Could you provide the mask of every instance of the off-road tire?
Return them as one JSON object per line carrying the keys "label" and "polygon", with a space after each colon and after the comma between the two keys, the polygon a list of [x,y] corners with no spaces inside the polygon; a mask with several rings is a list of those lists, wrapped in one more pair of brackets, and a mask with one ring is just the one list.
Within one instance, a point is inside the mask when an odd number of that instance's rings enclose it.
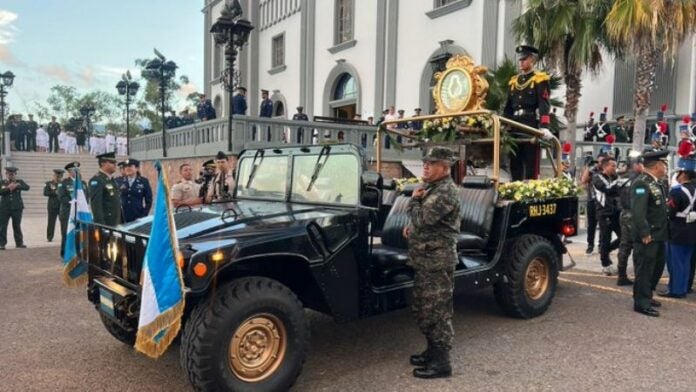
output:
{"label": "off-road tire", "polygon": [[[253,277],[236,280],[222,286],[208,299],[197,304],[185,326],[180,347],[180,360],[195,391],[285,391],[289,389],[300,374],[306,355],[309,337],[309,331],[301,302],[293,292],[278,281],[261,277]],[[275,370],[266,378],[257,382],[248,382],[237,377],[231,368],[229,357],[231,339],[239,326],[255,316],[264,314],[271,315],[282,322],[286,332],[287,344],[283,359]]]}
{"label": "off-road tire", "polygon": [[[541,315],[547,310],[551,303],[556,291],[558,280],[558,272],[559,256],[551,243],[543,237],[536,235],[523,235],[512,242],[505,252],[511,256],[506,260],[502,261],[506,263],[505,270],[505,278],[494,285],[494,294],[496,301],[506,314],[513,317],[527,319]],[[536,259],[544,262],[548,268],[549,281],[545,291],[538,299],[532,299],[527,294],[525,286],[526,274],[529,264]]]}
{"label": "off-road tire", "polygon": [[127,330],[123,328],[117,324],[107,316],[99,312],[100,318],[104,326],[109,333],[118,340],[128,345],[133,346],[135,343],[137,330]]}

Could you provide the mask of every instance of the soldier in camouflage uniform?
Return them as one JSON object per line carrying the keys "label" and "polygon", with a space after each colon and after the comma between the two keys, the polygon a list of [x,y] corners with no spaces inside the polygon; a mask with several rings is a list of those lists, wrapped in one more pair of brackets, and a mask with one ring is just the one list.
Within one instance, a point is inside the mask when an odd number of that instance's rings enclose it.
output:
{"label": "soldier in camouflage uniform", "polygon": [[414,376],[420,378],[450,377],[451,373],[449,354],[453,343],[454,331],[452,322],[453,306],[454,271],[457,260],[456,239],[460,229],[460,203],[456,187],[450,176],[450,168],[453,162],[453,154],[450,149],[435,147],[424,158],[423,180],[427,185],[414,191],[407,210],[411,222],[404,230],[404,235],[409,241],[409,265],[415,270],[413,294],[412,310],[422,333],[426,336],[428,347],[423,353],[411,356],[411,364],[419,367],[414,370]]}
{"label": "soldier in camouflage uniform", "polygon": [[637,177],[631,187],[632,223],[636,272],[633,294],[635,311],[653,317],[659,317],[659,312],[653,308],[661,305],[653,299],[653,293],[662,274],[665,263],[665,241],[669,239],[669,232],[668,209],[666,203],[665,191],[661,180],[667,174],[667,156],[669,152],[665,150],[643,153],[644,173]]}
{"label": "soldier in camouflage uniform", "polygon": [[643,167],[639,152],[634,155],[629,154],[629,169],[623,174],[619,180],[620,191],[620,204],[621,208],[620,221],[621,230],[619,250],[618,251],[618,273],[617,286],[623,286],[633,285],[633,281],[628,278],[627,273],[628,259],[632,251],[633,247],[632,229],[631,194],[630,190],[633,182],[643,171]]}
{"label": "soldier in camouflage uniform", "polygon": [[60,169],[54,169],[54,175],[52,180],[46,182],[43,191],[44,196],[48,197],[47,206],[48,217],[47,236],[48,242],[52,242],[54,236],[55,224],[59,214],[60,204],[57,193],[63,176],[64,170]]}

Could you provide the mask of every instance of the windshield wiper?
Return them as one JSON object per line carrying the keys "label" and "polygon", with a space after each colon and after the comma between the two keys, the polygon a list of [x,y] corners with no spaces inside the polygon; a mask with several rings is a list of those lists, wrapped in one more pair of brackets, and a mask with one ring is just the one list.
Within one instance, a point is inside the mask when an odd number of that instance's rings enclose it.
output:
{"label": "windshield wiper", "polygon": [[[255,153],[252,163],[252,168],[245,187],[247,189],[249,188],[256,174],[258,168],[262,162],[265,155],[265,150],[261,149]],[[260,159],[257,164],[257,159],[258,159],[260,155],[261,159]]]}
{"label": "windshield wiper", "polygon": [[[306,190],[308,192],[310,191],[327,161],[329,157],[331,146],[329,145],[325,145],[320,152],[314,167],[313,175],[311,176],[311,180]],[[324,157],[324,161],[321,162],[322,157]]]}

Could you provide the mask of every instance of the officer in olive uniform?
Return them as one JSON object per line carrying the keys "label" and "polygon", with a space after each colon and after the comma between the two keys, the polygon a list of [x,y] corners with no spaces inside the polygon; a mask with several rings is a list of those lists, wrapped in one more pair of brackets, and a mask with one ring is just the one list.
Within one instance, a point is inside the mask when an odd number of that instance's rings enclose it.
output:
{"label": "officer in olive uniform", "polygon": [[[63,257],[64,250],[70,211],[71,203],[73,196],[74,184],[74,180],[76,176],[76,171],[80,166],[80,162],[71,162],[64,167],[69,174],[67,178],[63,179],[59,185],[57,193],[60,205],[59,215],[61,230],[61,257]],[[83,189],[86,193],[87,198],[87,188],[86,183],[82,180]]]}
{"label": "officer in olive uniform", "polygon": [[12,223],[14,237],[17,248],[26,248],[23,242],[23,236],[21,228],[21,222],[24,205],[21,195],[21,191],[27,191],[31,188],[23,180],[16,178],[17,168],[13,167],[6,167],[5,170],[7,178],[4,180],[0,180],[0,250],[4,250],[7,243],[7,229],[10,218]]}
{"label": "officer in olive uniform", "polygon": [[415,377],[422,378],[450,377],[451,373],[449,353],[452,347],[454,332],[452,321],[453,311],[453,275],[457,259],[456,240],[460,230],[460,203],[456,187],[450,176],[450,168],[454,160],[452,150],[436,146],[423,159],[423,177],[426,187],[416,189],[408,206],[408,215],[411,221],[405,228],[403,233],[409,243],[409,264],[415,271],[412,304],[412,309],[420,330],[427,338],[427,348],[423,353],[411,356],[410,361],[412,365],[417,366],[413,373]]}
{"label": "officer in olive uniform", "polygon": [[139,165],[139,161],[135,159],[128,159],[126,162],[126,177],[119,181],[119,186],[123,216],[123,222],[127,223],[148,215],[150,209],[152,205],[152,191],[148,180],[140,175],[138,171]]}
{"label": "officer in olive uniform", "polygon": [[89,196],[94,222],[100,224],[111,226],[115,226],[121,223],[121,206],[118,186],[112,177],[116,169],[116,160],[114,152],[109,152],[97,156],[99,166],[99,170],[96,175],[91,178],[89,184]]}
{"label": "officer in olive uniform", "polygon": [[668,212],[664,188],[662,182],[667,172],[667,159],[668,151],[652,151],[643,153],[644,172],[636,178],[630,188],[631,198],[634,249],[634,259],[636,270],[636,274],[633,294],[635,311],[653,317],[658,317],[659,313],[654,307],[661,306],[659,302],[652,299],[653,293],[662,274],[665,262],[665,242],[669,237],[669,229]]}
{"label": "officer in olive uniform", "polygon": [[48,242],[52,242],[54,235],[55,224],[60,210],[60,202],[58,198],[58,188],[62,180],[64,170],[60,169],[54,169],[53,179],[46,182],[43,191],[44,196],[48,197],[47,207],[48,215],[47,238]]}

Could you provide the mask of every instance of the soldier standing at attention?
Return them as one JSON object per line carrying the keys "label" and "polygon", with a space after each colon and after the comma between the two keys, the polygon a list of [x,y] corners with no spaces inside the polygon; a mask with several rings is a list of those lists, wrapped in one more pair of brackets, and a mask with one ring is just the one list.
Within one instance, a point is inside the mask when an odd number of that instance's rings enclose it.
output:
{"label": "soldier standing at attention", "polygon": [[59,148],[58,135],[60,134],[61,130],[60,124],[56,121],[56,117],[52,116],[51,121],[47,126],[47,132],[49,136],[49,148],[48,152],[58,152]]}
{"label": "soldier standing at attention", "polygon": [[453,154],[451,150],[436,146],[423,159],[423,177],[426,187],[416,189],[408,206],[409,224],[404,229],[403,235],[409,240],[409,264],[415,271],[412,306],[412,310],[420,329],[427,339],[427,348],[423,353],[411,356],[410,361],[412,365],[417,366],[413,373],[417,378],[435,378],[452,376],[449,354],[455,336],[452,322],[453,310],[453,292],[454,284],[453,275],[457,261],[456,240],[460,230],[460,203],[456,188],[450,176],[450,169],[453,162]]}
{"label": "soldier standing at attention", "polygon": [[[512,77],[509,83],[509,90],[503,116],[533,128],[537,128],[544,133],[542,139],[550,139],[554,137],[548,129],[550,122],[549,83],[550,77],[546,72],[534,71],[534,66],[537,60],[539,52],[535,47],[523,45],[516,48],[520,73]],[[528,143],[519,143],[515,156],[510,154],[510,167],[512,180],[520,180],[538,178],[538,163],[540,159],[540,150],[536,144]]]}
{"label": "soldier standing at attention", "polygon": [[16,178],[16,173],[18,169],[14,167],[5,167],[7,179],[0,181],[0,250],[4,250],[7,242],[7,229],[10,218],[12,220],[12,225],[15,242],[17,248],[26,248],[23,242],[23,236],[21,228],[21,221],[24,206],[21,195],[21,191],[27,191],[31,188],[23,180]]}
{"label": "soldier standing at attention", "polygon": [[140,175],[139,170],[139,161],[135,159],[128,159],[126,162],[126,177],[120,183],[121,204],[123,212],[123,222],[127,223],[148,215],[152,204],[152,191],[148,180]]}
{"label": "soldier standing at attention", "polygon": [[52,242],[54,235],[55,224],[60,210],[60,202],[58,198],[58,189],[63,176],[64,170],[60,169],[54,169],[54,174],[52,180],[46,182],[43,191],[44,196],[48,197],[47,210],[48,208],[48,215],[47,238],[48,242]]}
{"label": "soldier standing at attention", "polygon": [[[71,162],[64,167],[68,173],[68,177],[62,180],[62,181],[58,186],[58,190],[57,192],[60,205],[59,215],[61,231],[61,257],[63,257],[65,242],[70,211],[70,204],[73,197],[74,184],[74,180],[76,176],[75,172],[80,166],[80,162]],[[87,193],[87,187],[84,181],[82,181],[83,189]]]}
{"label": "soldier standing at attention", "polygon": [[653,299],[653,292],[662,274],[665,262],[665,242],[669,237],[669,225],[665,191],[661,182],[667,172],[667,159],[668,151],[650,151],[643,153],[644,173],[638,176],[631,186],[631,198],[634,252],[634,260],[636,268],[636,274],[633,293],[635,311],[652,317],[659,317],[659,313],[654,307],[662,306],[659,302]]}
{"label": "soldier standing at attention", "polygon": [[117,226],[121,221],[121,207],[120,198],[117,185],[112,176],[116,169],[116,160],[114,152],[108,152],[97,156],[99,166],[99,170],[96,175],[92,177],[89,183],[89,196],[94,222],[100,224],[111,226]]}
{"label": "soldier standing at attention", "polygon": [[27,126],[26,147],[27,151],[36,151],[36,139],[38,127],[38,123],[33,119],[33,115],[29,113],[28,117]]}
{"label": "soldier standing at attention", "polygon": [[627,273],[628,259],[633,249],[632,226],[631,197],[631,186],[633,182],[643,171],[642,161],[639,153],[630,152],[629,155],[629,170],[620,177],[619,181],[620,191],[620,204],[621,208],[620,219],[621,234],[618,255],[618,271],[617,286],[624,286],[632,285],[633,281],[628,278]]}

